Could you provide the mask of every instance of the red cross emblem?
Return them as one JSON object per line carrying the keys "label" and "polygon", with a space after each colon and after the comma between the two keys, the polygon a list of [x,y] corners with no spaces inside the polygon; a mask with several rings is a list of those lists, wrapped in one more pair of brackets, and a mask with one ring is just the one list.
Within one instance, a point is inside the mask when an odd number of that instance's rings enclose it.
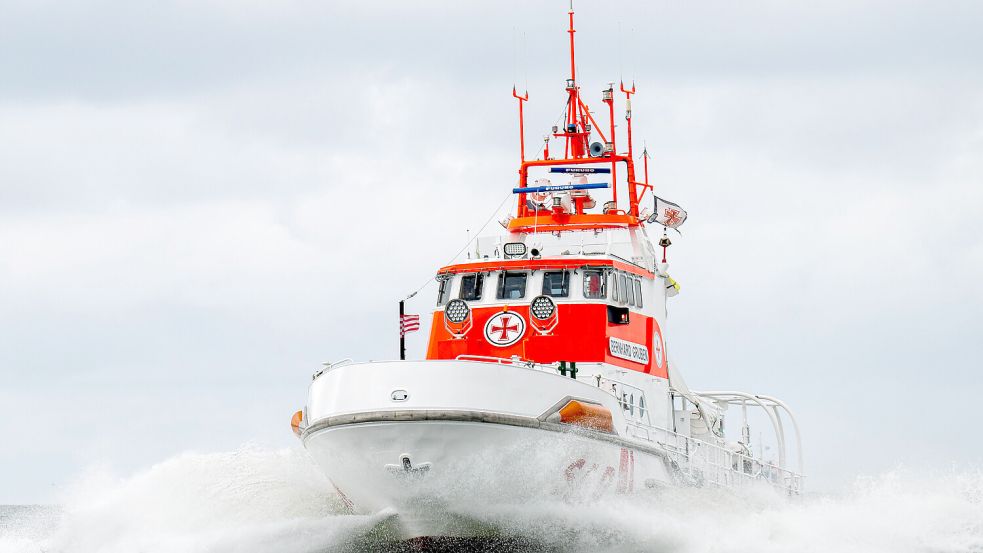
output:
{"label": "red cross emblem", "polygon": [[496,327],[492,327],[490,331],[496,332],[500,332],[499,340],[507,340],[510,331],[518,331],[518,324],[509,325],[510,317],[502,317],[501,322],[502,326]]}
{"label": "red cross emblem", "polygon": [[657,330],[654,334],[654,341],[653,348],[655,355],[655,359],[656,361],[655,366],[661,368],[663,363],[663,348],[662,339],[660,334]]}
{"label": "red cross emblem", "polygon": [[489,318],[485,325],[484,333],[487,341],[491,344],[496,346],[503,347],[511,345],[518,341],[524,335],[526,323],[524,319],[516,313],[503,311],[496,314]]}
{"label": "red cross emblem", "polygon": [[680,210],[671,208],[666,208],[664,211],[665,222],[665,226],[672,227],[680,222]]}

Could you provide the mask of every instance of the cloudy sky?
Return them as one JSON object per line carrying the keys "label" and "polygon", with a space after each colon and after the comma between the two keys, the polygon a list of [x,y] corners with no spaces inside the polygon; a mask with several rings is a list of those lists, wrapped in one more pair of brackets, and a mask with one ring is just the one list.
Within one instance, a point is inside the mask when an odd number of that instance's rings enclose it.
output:
{"label": "cloudy sky", "polygon": [[[517,155],[513,82],[528,88],[527,139],[534,145],[563,106],[566,1],[446,2],[0,0],[0,499],[0,503],[56,501],[62,488],[87,467],[104,466],[124,475],[186,450],[225,451],[250,441],[272,447],[294,446],[288,416],[303,405],[310,374],[323,360],[391,358],[396,355],[396,301],[429,279],[489,217],[512,187]],[[855,477],[896,467],[977,466],[983,455],[978,429],[983,316],[983,4],[974,1],[682,2],[578,1],[579,82],[596,105],[606,82],[635,78],[634,131],[656,156],[651,170],[660,195],[683,204],[691,216],[670,251],[672,271],[684,288],[671,307],[669,333],[674,356],[694,388],[748,389],[781,396],[797,408],[806,436],[807,466],[814,488],[833,490]],[[435,292],[428,286],[409,308],[425,313]],[[411,355],[423,355],[422,332],[410,338]]]}

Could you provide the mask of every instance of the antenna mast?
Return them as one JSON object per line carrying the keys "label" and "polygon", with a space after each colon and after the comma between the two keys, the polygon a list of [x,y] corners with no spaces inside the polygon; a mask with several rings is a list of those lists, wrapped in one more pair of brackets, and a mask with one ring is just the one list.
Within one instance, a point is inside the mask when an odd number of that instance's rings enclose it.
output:
{"label": "antenna mast", "polygon": [[528,89],[523,96],[517,94],[515,85],[513,86],[512,95],[518,100],[519,112],[520,149],[520,161],[525,162],[524,147],[524,126],[523,103],[528,101]]}
{"label": "antenna mast", "polygon": [[[575,28],[573,2],[570,0],[568,15],[569,56],[570,72],[565,84],[568,97],[560,119],[562,126],[554,125],[544,141],[541,160],[526,160],[524,144],[524,104],[528,99],[528,92],[521,96],[513,85],[513,96],[519,103],[520,137],[520,153],[519,182],[514,191],[517,195],[516,216],[509,224],[509,230],[532,231],[543,228],[539,223],[539,217],[550,217],[554,222],[549,224],[558,229],[606,228],[623,225],[629,227],[640,225],[638,204],[640,196],[652,186],[637,182],[634,165],[631,120],[631,98],[635,93],[634,83],[627,89],[622,81],[619,88],[626,98],[627,153],[619,153],[616,144],[616,129],[614,113],[615,92],[612,81],[602,93],[602,102],[608,105],[609,125],[600,126],[581,96],[577,76]],[[610,174],[610,183],[586,183],[591,188],[610,188],[612,201],[605,203],[601,213],[586,213],[583,203],[577,203],[575,209],[567,212],[529,204],[524,189],[529,186],[529,169],[548,167],[551,173],[580,174]],[[549,137],[565,139],[563,156],[550,157]],[[618,182],[618,163],[624,163],[626,195]],[[594,131],[598,136],[601,143],[587,147]],[[571,184],[554,189],[553,185],[544,186],[545,191],[562,190]],[[619,209],[619,191],[623,194],[621,201],[628,204]],[[610,164],[610,168],[592,167]]]}

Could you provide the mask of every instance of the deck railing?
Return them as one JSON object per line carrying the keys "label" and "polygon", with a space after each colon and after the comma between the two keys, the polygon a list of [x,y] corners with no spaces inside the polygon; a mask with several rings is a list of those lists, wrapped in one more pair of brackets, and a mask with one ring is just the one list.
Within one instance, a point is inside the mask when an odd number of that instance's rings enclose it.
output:
{"label": "deck railing", "polygon": [[679,468],[680,472],[694,484],[706,484],[729,487],[765,482],[777,487],[793,495],[801,492],[803,476],[791,470],[783,468],[753,456],[734,451],[722,446],[680,434],[668,429],[646,424],[638,421],[630,420],[626,424],[637,431],[632,436],[660,445]]}
{"label": "deck railing", "polygon": [[[647,403],[644,390],[616,379],[600,377],[597,381],[597,386],[615,396],[623,408],[628,432],[635,438],[656,444],[664,450],[680,469],[681,473],[697,484],[732,486],[764,481],[791,494],[798,494],[802,492],[803,474],[751,455],[732,450],[723,445],[712,443],[651,424],[646,410],[644,420],[639,420],[633,416],[639,406]],[[784,434],[777,411],[770,414],[780,440],[779,448],[784,448]],[[740,393],[711,392],[705,399],[718,399],[748,396]],[[791,415],[785,406],[773,398],[760,396],[767,401],[766,407],[779,405]],[[796,437],[799,442],[798,453],[801,466],[801,447],[796,426]],[[634,402],[625,400],[634,397]]]}
{"label": "deck railing", "polygon": [[[663,450],[684,477],[693,484],[731,487],[765,482],[794,496],[802,492],[803,474],[751,455],[732,450],[725,446],[685,435],[672,430],[651,424],[651,406],[643,389],[619,380],[596,375],[588,377],[583,378],[613,396],[622,407],[628,432],[632,437],[649,443]],[[751,397],[765,402],[765,406],[773,408],[769,415],[779,419],[777,428],[781,441],[780,447],[784,448],[784,432],[781,427],[778,406],[786,411],[794,424],[795,420],[784,404],[769,396],[754,396],[737,392],[705,392],[696,395],[708,400],[739,400]],[[559,374],[558,364],[544,364],[521,359],[474,355],[459,355],[457,360],[482,362],[518,366],[534,370]],[[796,425],[799,458],[801,467],[801,446]]]}

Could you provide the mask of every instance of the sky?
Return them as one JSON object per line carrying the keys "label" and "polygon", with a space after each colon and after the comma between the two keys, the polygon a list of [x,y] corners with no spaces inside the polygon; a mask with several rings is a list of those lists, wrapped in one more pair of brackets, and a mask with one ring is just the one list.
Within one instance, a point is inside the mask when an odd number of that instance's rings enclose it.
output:
{"label": "sky", "polygon": [[[311,373],[325,360],[395,358],[397,301],[426,283],[494,214],[513,184],[518,152],[514,84],[530,92],[525,117],[530,151],[564,106],[566,1],[445,2],[0,0],[0,476],[0,503],[54,502],[73,479],[95,466],[127,474],[186,451],[228,451],[249,442],[275,448],[297,446],[287,421],[303,405]],[[977,420],[983,349],[983,60],[983,3],[969,1],[687,2],[577,1],[578,76],[586,98],[597,106],[608,81],[636,81],[632,129],[654,156],[651,172],[658,194],[687,208],[689,219],[669,250],[670,270],[683,289],[671,302],[667,334],[672,354],[693,389],[747,389],[782,397],[796,410],[805,435],[806,469],[812,489],[835,491],[855,478],[897,468],[978,467],[983,457]],[[408,311],[427,314],[437,292],[431,284],[408,303]],[[410,357],[424,355],[424,332],[409,337]]]}

